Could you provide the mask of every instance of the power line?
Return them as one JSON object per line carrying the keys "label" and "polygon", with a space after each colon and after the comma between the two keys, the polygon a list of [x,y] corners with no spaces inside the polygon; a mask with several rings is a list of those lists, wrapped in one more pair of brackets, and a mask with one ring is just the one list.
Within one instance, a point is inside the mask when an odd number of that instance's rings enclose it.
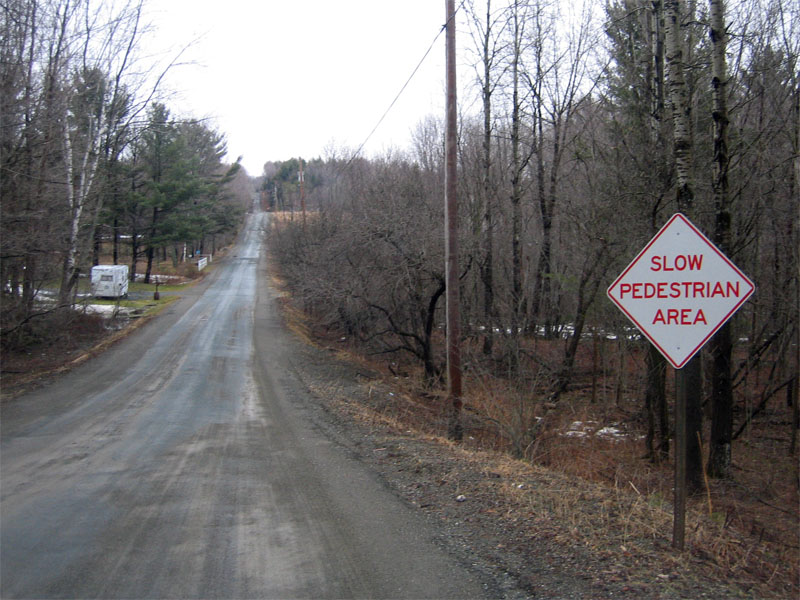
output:
{"label": "power line", "polygon": [[[347,170],[352,163],[360,154],[364,147],[379,127],[402,95],[425,61],[438,40],[447,27],[447,22],[440,29],[428,48],[406,81],[379,120],[345,165],[341,171]],[[455,20],[455,15],[462,9],[466,0],[463,0],[451,18]]]}

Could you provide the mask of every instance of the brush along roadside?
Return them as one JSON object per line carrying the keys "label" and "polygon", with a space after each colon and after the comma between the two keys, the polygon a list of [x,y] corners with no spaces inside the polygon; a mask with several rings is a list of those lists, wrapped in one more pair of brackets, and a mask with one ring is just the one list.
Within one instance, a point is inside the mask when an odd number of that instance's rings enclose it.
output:
{"label": "brush along roadside", "polygon": [[[480,553],[485,564],[497,564],[531,593],[565,598],[565,578],[573,577],[576,597],[735,597],[784,598],[798,595],[797,504],[791,502],[792,489],[780,488],[774,503],[789,506],[779,520],[774,513],[757,512],[764,527],[754,530],[751,514],[757,502],[732,492],[730,483],[710,481],[707,493],[690,500],[687,518],[687,552],[677,553],[671,547],[672,515],[671,464],[654,465],[642,458],[642,443],[634,426],[620,427],[626,416],[604,404],[601,408],[569,397],[553,408],[543,401],[536,410],[520,410],[519,398],[498,392],[498,385],[472,386],[465,410],[465,443],[457,447],[446,439],[445,394],[423,384],[423,375],[408,364],[393,367],[360,354],[354,341],[315,328],[313,319],[291,304],[291,295],[284,288],[282,302],[290,329],[301,331],[308,357],[296,364],[313,396],[325,407],[338,437],[363,460],[373,464],[387,483],[405,500],[440,524],[470,553]],[[544,421],[521,461],[510,456],[513,444],[499,424],[516,415],[529,425]]]}

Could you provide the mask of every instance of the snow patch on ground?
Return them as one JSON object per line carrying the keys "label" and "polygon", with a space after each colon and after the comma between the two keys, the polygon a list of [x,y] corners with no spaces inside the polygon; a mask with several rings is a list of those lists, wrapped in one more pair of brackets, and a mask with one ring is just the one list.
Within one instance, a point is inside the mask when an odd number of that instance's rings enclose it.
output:
{"label": "snow patch on ground", "polygon": [[[171,281],[182,280],[182,277],[178,276],[171,275],[155,274],[151,274],[150,279],[150,283],[157,283],[161,284],[171,282]],[[134,279],[138,282],[142,282],[145,278],[145,274],[139,274],[137,273]]]}
{"label": "snow patch on ground", "polygon": [[599,427],[599,423],[595,421],[574,421],[562,435],[563,437],[580,438],[586,438],[595,437],[615,441],[622,441],[633,437],[637,439],[643,437],[625,432],[614,424],[602,427]]}
{"label": "snow patch on ground", "polygon": [[129,316],[134,309],[123,307],[117,307],[116,305],[96,304],[90,304],[85,307],[86,313],[101,315],[108,318],[116,316]]}

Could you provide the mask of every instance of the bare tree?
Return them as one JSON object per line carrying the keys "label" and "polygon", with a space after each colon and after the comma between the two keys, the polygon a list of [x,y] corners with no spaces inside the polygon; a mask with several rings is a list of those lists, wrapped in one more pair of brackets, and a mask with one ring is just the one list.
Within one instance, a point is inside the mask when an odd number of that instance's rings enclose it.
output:
{"label": "bare tree", "polygon": [[340,171],[336,184],[337,197],[331,199],[324,219],[310,219],[305,234],[296,220],[276,224],[275,245],[304,305],[327,325],[341,327],[345,334],[360,340],[371,353],[390,356],[400,353],[418,360],[430,385],[436,383],[442,375],[441,353],[436,350],[437,323],[441,323],[441,302],[445,289],[443,244],[441,239],[442,205],[440,137],[428,136],[429,147],[421,139],[422,155],[435,159],[426,169],[402,156],[389,156]]}
{"label": "bare tree", "polygon": [[530,37],[530,55],[524,75],[531,101],[531,145],[535,162],[535,192],[541,231],[535,274],[532,284],[533,290],[532,306],[538,324],[544,326],[545,335],[553,336],[558,326],[558,291],[553,289],[556,271],[553,258],[558,204],[565,156],[577,131],[572,126],[573,116],[593,91],[595,78],[590,73],[590,52],[594,44],[594,27],[589,3],[577,5],[577,11],[568,18],[561,18],[566,5],[553,3],[549,5],[541,5],[533,12],[528,33]]}
{"label": "bare tree", "polygon": [[483,353],[491,356],[493,347],[495,312],[495,285],[494,264],[495,228],[497,193],[499,183],[494,176],[493,153],[493,138],[495,134],[495,126],[493,110],[493,96],[502,75],[497,72],[502,66],[500,60],[503,49],[502,41],[504,16],[502,12],[493,11],[491,0],[487,0],[484,15],[477,15],[473,2],[471,9],[471,24],[474,28],[473,39],[480,59],[476,68],[481,95],[482,111],[482,139],[480,171],[481,175],[482,225],[482,249],[479,263],[483,290],[483,316],[485,331],[483,346]]}
{"label": "bare tree", "polygon": [[113,112],[120,109],[120,98],[125,92],[126,76],[132,65],[132,53],[139,36],[143,0],[136,0],[119,7],[104,4],[94,5],[90,2],[77,3],[75,12],[63,26],[71,31],[72,46],[68,53],[65,66],[67,80],[63,85],[66,95],[63,105],[62,128],[67,205],[69,213],[69,229],[59,296],[61,305],[67,304],[79,272],[79,255],[85,242],[81,234],[103,151],[104,144],[109,138],[111,126],[119,124],[118,116]]}
{"label": "bare tree", "polygon": [[[620,0],[607,6],[606,32],[609,40],[609,65],[607,69],[607,93],[615,105],[604,120],[613,130],[614,137],[624,151],[598,155],[624,161],[622,167],[614,167],[619,188],[630,200],[622,203],[637,218],[630,223],[628,237],[639,247],[655,234],[662,224],[667,195],[673,184],[673,160],[667,151],[669,144],[665,104],[664,44],[663,9],[662,1],[639,0]],[[666,361],[655,346],[647,344],[644,399],[647,427],[645,438],[646,454],[655,462],[669,458],[669,442],[670,436],[666,396]]]}
{"label": "bare tree", "polygon": [[2,329],[4,333],[19,332],[36,317],[48,314],[51,310],[34,307],[34,300],[43,283],[56,275],[57,265],[54,260],[57,241],[61,237],[62,205],[47,202],[47,197],[62,197],[64,180],[61,168],[62,149],[59,129],[64,103],[63,87],[66,59],[69,49],[69,30],[67,26],[75,11],[69,2],[8,2],[3,5],[1,78],[3,87],[2,101],[2,172],[0,179],[2,187],[3,211],[0,261],[2,265],[4,299],[2,313]]}
{"label": "bare tree", "polygon": [[510,133],[511,155],[510,174],[511,192],[510,196],[511,212],[511,292],[510,296],[511,316],[511,337],[513,344],[509,357],[512,372],[517,369],[519,358],[518,338],[523,326],[522,320],[524,311],[522,285],[523,258],[522,235],[522,203],[524,192],[523,176],[530,156],[522,156],[522,114],[521,81],[523,74],[522,56],[524,49],[524,42],[527,4],[515,0],[511,8],[509,29],[512,37],[510,65],[511,87],[511,128]]}

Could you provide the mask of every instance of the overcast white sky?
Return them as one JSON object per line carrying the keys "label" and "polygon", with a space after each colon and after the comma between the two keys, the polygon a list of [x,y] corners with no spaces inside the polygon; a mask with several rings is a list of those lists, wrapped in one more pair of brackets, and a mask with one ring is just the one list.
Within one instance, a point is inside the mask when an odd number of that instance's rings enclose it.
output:
{"label": "overcast white sky", "polygon": [[[264,161],[325,156],[328,147],[356,149],[370,133],[431,44],[445,21],[445,3],[440,0],[304,0],[152,0],[147,15],[157,29],[148,46],[155,50],[178,49],[196,40],[182,57],[182,61],[195,63],[173,68],[166,81],[166,87],[179,93],[166,103],[174,114],[187,113],[197,117],[214,117],[216,127],[227,135],[230,161],[243,154],[243,163],[250,175],[260,175]],[[442,113],[444,104],[444,35],[440,36],[422,67],[365,149],[368,156],[392,147],[409,148],[411,131],[425,115]]]}

